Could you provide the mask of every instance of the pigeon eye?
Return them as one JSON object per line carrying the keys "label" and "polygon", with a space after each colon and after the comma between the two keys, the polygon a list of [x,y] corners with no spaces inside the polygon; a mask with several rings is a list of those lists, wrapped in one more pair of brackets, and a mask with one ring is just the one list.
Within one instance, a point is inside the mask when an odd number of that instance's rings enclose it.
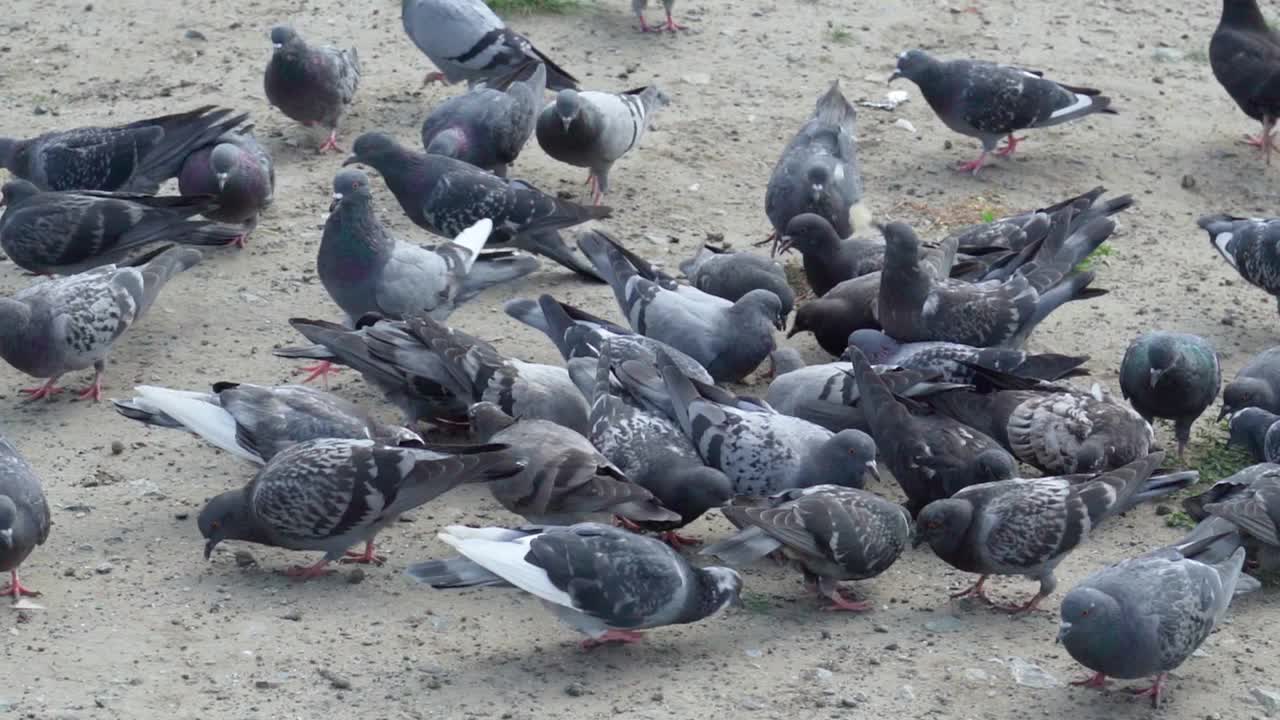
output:
{"label": "pigeon eye", "polygon": [[940,523],[936,521],[931,521],[926,524],[927,529],[937,529],[941,527]]}
{"label": "pigeon eye", "polygon": [[210,530],[215,531],[219,530],[221,525],[220,521],[213,521],[210,525]]}
{"label": "pigeon eye", "polygon": [[1086,609],[1081,612],[1081,616],[1083,617],[1087,617],[1089,615],[1090,611]]}

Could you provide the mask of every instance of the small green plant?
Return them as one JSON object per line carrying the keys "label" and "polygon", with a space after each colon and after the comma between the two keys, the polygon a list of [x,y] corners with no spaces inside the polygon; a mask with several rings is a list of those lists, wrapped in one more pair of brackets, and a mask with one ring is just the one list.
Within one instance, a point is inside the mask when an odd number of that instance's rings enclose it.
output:
{"label": "small green plant", "polygon": [[772,604],[767,596],[760,593],[750,592],[742,592],[740,595],[743,609],[754,614],[766,614],[771,612],[773,608]]}
{"label": "small green plant", "polygon": [[1255,463],[1246,450],[1240,447],[1227,447],[1226,441],[1228,432],[1228,423],[1224,420],[1211,426],[1212,430],[1202,431],[1189,445],[1187,452],[1188,467],[1197,470],[1200,474],[1200,485],[1211,484],[1234,474]]}
{"label": "small green plant", "polygon": [[1114,254],[1114,250],[1108,243],[1103,243],[1098,248],[1075,267],[1076,271],[1086,271],[1091,269],[1102,259],[1110,256]]}
{"label": "small green plant", "polygon": [[993,210],[988,209],[981,212],[980,216],[981,222],[986,223],[992,223],[995,219],[995,214]]}
{"label": "small green plant", "polygon": [[493,10],[498,13],[541,14],[565,14],[577,11],[581,8],[581,0],[485,0],[486,4]]}
{"label": "small green plant", "polygon": [[1179,529],[1190,529],[1195,527],[1196,523],[1188,514],[1180,510],[1177,510],[1165,516],[1165,523],[1167,527]]}
{"label": "small green plant", "polygon": [[852,33],[845,27],[835,25],[832,21],[828,21],[828,33],[831,40],[836,43],[841,44],[849,44],[852,40]]}

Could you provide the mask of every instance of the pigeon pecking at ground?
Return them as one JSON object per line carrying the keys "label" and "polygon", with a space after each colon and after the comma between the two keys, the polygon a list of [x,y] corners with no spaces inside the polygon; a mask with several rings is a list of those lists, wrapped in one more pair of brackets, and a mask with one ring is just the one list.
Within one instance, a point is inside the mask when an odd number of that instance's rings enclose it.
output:
{"label": "pigeon pecking at ground", "polygon": [[802,213],[791,218],[783,231],[776,253],[780,255],[794,249],[802,255],[805,277],[815,295],[821,297],[841,282],[883,270],[886,243],[881,240],[851,238],[841,239],[828,219],[813,213]]}
{"label": "pigeon pecking at ground", "polygon": [[424,440],[416,433],[404,427],[383,424],[351,402],[321,390],[297,385],[267,386],[229,382],[213,383],[212,392],[184,391],[144,385],[135,387],[135,396],[128,400],[112,400],[115,409],[122,415],[151,426],[183,429],[232,454],[260,465],[265,464],[281,451],[300,442],[326,438],[372,439],[383,445],[422,446]]}
{"label": "pigeon pecking at ground", "polygon": [[606,643],[632,643],[643,639],[640,631],[670,625],[692,623],[710,617],[726,607],[739,604],[743,580],[735,570],[719,567],[694,568],[678,553],[657,540],[596,523],[583,523],[570,526],[524,530],[449,526],[437,536],[460,553],[462,557],[416,563],[405,571],[413,580],[439,588],[492,585],[516,587],[539,598],[556,617],[588,637],[580,645],[586,650]]}
{"label": "pigeon pecking at ground", "polygon": [[531,61],[543,62],[547,68],[546,85],[551,91],[577,87],[577,80],[531,44],[527,38],[507,28],[503,21],[481,0],[402,0],[402,25],[408,36],[439,70],[426,75],[423,85],[440,80],[451,85],[464,80],[471,86],[505,76],[514,69]]}
{"label": "pigeon pecking at ground", "polygon": [[[522,454],[506,445],[390,447],[368,439],[319,439],[293,445],[274,456],[245,487],[220,494],[207,503],[196,520],[206,542],[204,553],[206,560],[223,540],[237,540],[293,550],[325,552],[313,565],[291,567],[286,574],[303,580],[327,575],[329,563],[340,560],[381,565],[385,560],[375,553],[375,536],[403,514],[464,483],[491,482],[520,473],[526,465]],[[363,541],[364,553],[348,553],[348,549]]]}
{"label": "pigeon pecking at ground", "polygon": [[1200,217],[1197,224],[1208,233],[1211,246],[1249,283],[1277,298],[1277,303],[1280,308],[1280,258],[1276,253],[1276,247],[1280,240],[1280,218],[1243,218],[1221,214]]}
{"label": "pigeon pecking at ground", "polygon": [[192,153],[212,143],[247,119],[248,114],[235,114],[231,109],[203,106],[190,111],[148,119],[114,127],[87,127],[51,132],[25,140],[0,137],[0,167],[44,190],[52,191],[75,190],[115,191],[154,194],[164,182],[179,173],[185,159]]}
{"label": "pigeon pecking at ground", "polygon": [[1223,0],[1221,19],[1211,38],[1209,49],[1210,64],[1215,77],[1241,109],[1251,118],[1261,123],[1261,133],[1256,137],[1247,137],[1245,142],[1261,148],[1268,166],[1275,145],[1274,130],[1280,115],[1280,84],[1275,80],[1280,74],[1280,35],[1272,28],[1255,0]]}
{"label": "pigeon pecking at ground", "polygon": [[477,86],[466,93],[449,99],[435,107],[422,125],[422,142],[426,153],[449,156],[493,173],[500,177],[507,177],[509,165],[515,162],[525,144],[534,133],[546,83],[546,65],[540,62],[531,62],[515,69],[509,77],[491,81],[492,85]]}
{"label": "pigeon pecking at ground", "polygon": [[357,52],[354,48],[345,50],[330,46],[311,47],[292,27],[279,25],[272,28],[270,36],[274,51],[264,73],[264,89],[268,102],[292,119],[308,127],[318,126],[330,132],[319,149],[342,152],[337,143],[337,127],[348,106],[352,103],[360,82],[361,70]]}
{"label": "pigeon pecking at ground", "polygon": [[568,89],[560,90],[555,99],[543,108],[536,121],[536,136],[539,144],[549,157],[570,165],[589,168],[588,184],[591,190],[593,203],[598,205],[609,189],[609,173],[613,164],[639,144],[657,111],[669,102],[667,95],[654,84],[621,93],[613,93]]}
{"label": "pigeon pecking at ground", "polygon": [[842,94],[837,79],[817,102],[814,112],[785,148],[769,179],[765,201],[766,214],[773,228],[771,239],[775,240],[784,234],[793,217],[806,213],[814,213],[825,219],[840,238],[849,237],[857,229],[868,225],[873,217],[863,201],[863,185],[857,153],[855,129],[856,111]]}
{"label": "pigeon pecking at ground", "polygon": [[1266,555],[1273,557],[1280,555],[1280,473],[1263,471],[1249,485],[1214,502],[1206,502],[1202,507],[1208,515],[1221,518],[1232,523],[1248,536],[1267,548]]}
{"label": "pigeon pecking at ground", "polygon": [[40,480],[33,469],[6,437],[0,434],[0,572],[10,572],[10,583],[0,590],[0,595],[10,596],[17,600],[23,596],[35,596],[40,594],[20,583],[18,569],[38,544],[42,546],[50,533],[51,515]]}
{"label": "pigeon pecking at ground", "polygon": [[1280,413],[1280,347],[1274,347],[1263,351],[1251,359],[1223,389],[1222,407],[1218,417],[1219,421],[1231,414],[1248,407],[1258,407],[1274,413]]}
{"label": "pigeon pecking at ground", "polygon": [[1052,381],[1089,373],[1081,366],[1089,360],[1089,356],[1072,356],[1049,353],[1036,354],[1025,351],[1005,348],[979,348],[955,343],[933,342],[901,343],[879,330],[861,329],[850,334],[847,345],[860,349],[871,363],[896,366],[927,372],[937,373],[940,381],[956,383],[972,383],[976,373],[974,366],[1015,376]]}
{"label": "pigeon pecking at ground", "polygon": [[1154,417],[1174,420],[1179,459],[1183,458],[1185,448],[1190,439],[1191,425],[1216,400],[1221,384],[1221,371],[1217,354],[1208,341],[1196,335],[1160,331],[1142,334],[1130,344],[1123,358],[1119,375],[1121,393],[1149,423]]}
{"label": "pigeon pecking at ground", "polygon": [[704,243],[693,256],[679,263],[679,268],[692,286],[707,293],[735,302],[752,290],[765,289],[774,293],[782,301],[784,317],[789,316],[795,304],[795,294],[781,265],[774,261],[749,252],[733,252]]}
{"label": "pigeon pecking at ground", "polygon": [[108,265],[74,275],[40,281],[8,298],[0,298],[0,357],[25,374],[47,380],[42,386],[21,390],[32,400],[50,397],[62,391],[55,384],[63,374],[93,366],[94,382],[80,394],[81,399],[101,400],[101,380],[111,348],[116,340],[147,312],[166,283],[175,275],[199,263],[203,255],[194,248],[172,247],[154,252],[140,259],[136,266],[122,267]]}
{"label": "pigeon pecking at ground", "polygon": [[250,132],[253,126],[246,126],[222,135],[215,144],[201,149],[187,156],[178,175],[179,190],[182,195],[214,195],[218,206],[204,213],[207,218],[223,222],[243,224],[247,227],[237,244],[243,246],[248,235],[256,226],[260,213],[274,201],[275,171],[271,155]]}
{"label": "pigeon pecking at ground", "polygon": [[[922,50],[914,49],[899,54],[896,69],[888,82],[904,77],[917,84],[923,96],[944,124],[954,131],[980,140],[983,148],[978,158],[958,166],[957,171],[977,174],[992,151],[1003,157],[1012,156],[1021,140],[1015,133],[1022,130],[1056,125],[1097,113],[1116,114],[1108,98],[1095,89],[1069,86],[1045,79],[1041,73],[1010,66],[975,60],[940,61]],[[1001,137],[1007,137],[1007,144],[997,152],[996,147]]]}
{"label": "pigeon pecking at ground", "polygon": [[1075,660],[1094,672],[1091,677],[1071,684],[1094,688],[1105,688],[1108,676],[1125,679],[1156,676],[1152,686],[1136,694],[1151,696],[1153,706],[1159,707],[1169,672],[1177,668],[1193,654],[1225,616],[1240,577],[1245,554],[1243,547],[1217,564],[1207,564],[1195,558],[1216,539],[1211,537],[1184,545],[1164,547],[1105,568],[1086,577],[1064,597],[1061,607],[1061,622],[1057,639]]}
{"label": "pigeon pecking at ground", "polygon": [[1227,447],[1243,447],[1255,462],[1275,462],[1280,460],[1280,424],[1280,415],[1258,407],[1246,407],[1232,414],[1229,420],[1229,433]]}
{"label": "pigeon pecking at ground", "polygon": [[244,230],[239,226],[192,219],[196,215],[217,209],[216,198],[209,196],[158,196],[90,191],[43,192],[27,180],[13,180],[0,187],[0,204],[6,207],[0,218],[0,247],[15,264],[35,274],[69,274],[120,261],[136,251],[160,242],[176,242],[196,246],[223,246],[233,243]]}
{"label": "pigeon pecking at ground", "polygon": [[812,333],[821,348],[834,357],[841,356],[847,348],[849,336],[858,329],[880,329],[877,313],[879,298],[881,274],[877,272],[841,282],[821,297],[807,301],[798,307],[787,335],[788,339],[802,333]]}
{"label": "pigeon pecking at ground", "polygon": [[865,601],[851,601],[839,590],[839,581],[868,579],[883,573],[896,561],[907,546],[912,532],[910,519],[903,507],[865,491],[832,485],[820,485],[807,488],[788,490],[761,504],[751,497],[725,506],[720,510],[741,530],[737,534],[704,549],[701,554],[716,556],[731,565],[747,564],[779,550],[803,572],[805,585],[833,602],[828,609],[861,612],[871,610],[873,605]]}

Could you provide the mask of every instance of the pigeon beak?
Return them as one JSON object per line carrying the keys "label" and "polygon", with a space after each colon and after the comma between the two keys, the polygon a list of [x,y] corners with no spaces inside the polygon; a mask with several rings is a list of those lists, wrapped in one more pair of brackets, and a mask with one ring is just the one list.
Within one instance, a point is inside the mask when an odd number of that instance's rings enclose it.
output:
{"label": "pigeon beak", "polygon": [[342,193],[338,193],[334,192],[332,196],[332,201],[329,209],[330,214],[335,211],[341,202],[344,197]]}
{"label": "pigeon beak", "polygon": [[568,132],[570,126],[571,126],[573,119],[572,117],[567,117],[561,116],[560,119],[562,126],[564,132]]}
{"label": "pigeon beak", "polygon": [[1070,622],[1062,621],[1060,625],[1059,631],[1055,637],[1055,644],[1061,644],[1063,640],[1063,636],[1070,631],[1072,625]]}
{"label": "pigeon beak", "polygon": [[878,482],[882,482],[881,474],[878,471],[878,467],[875,460],[871,460],[866,463],[866,471]]}
{"label": "pigeon beak", "polygon": [[12,528],[7,528],[7,529],[0,531],[0,546],[7,550],[13,548],[13,537],[12,539],[13,532]]}
{"label": "pigeon beak", "polygon": [[283,44],[281,43],[274,43],[272,44],[273,50],[279,50],[283,48]]}
{"label": "pigeon beak", "polygon": [[773,256],[778,256],[790,251],[794,245],[794,238],[791,236],[786,235],[782,236],[773,253]]}
{"label": "pigeon beak", "polygon": [[811,185],[812,194],[812,198],[816,204],[821,200],[822,194],[826,187],[821,183],[815,183]]}
{"label": "pigeon beak", "polygon": [[774,327],[779,331],[786,331],[786,320],[785,316],[780,314],[776,318],[774,322]]}
{"label": "pigeon beak", "polygon": [[342,163],[343,167],[362,162],[358,155],[352,155],[345,159]]}
{"label": "pigeon beak", "polygon": [[209,560],[213,551],[222,540],[221,536],[213,535],[206,541],[204,552],[204,559]]}
{"label": "pigeon beak", "polygon": [[903,76],[901,72],[896,69],[887,80],[887,84],[890,84]]}
{"label": "pigeon beak", "polygon": [[217,180],[219,189],[220,191],[224,189],[226,181],[228,176],[227,173],[216,173],[215,176]]}
{"label": "pigeon beak", "polygon": [[1151,389],[1155,388],[1160,378],[1165,372],[1163,369],[1152,368],[1149,373],[1149,385]]}

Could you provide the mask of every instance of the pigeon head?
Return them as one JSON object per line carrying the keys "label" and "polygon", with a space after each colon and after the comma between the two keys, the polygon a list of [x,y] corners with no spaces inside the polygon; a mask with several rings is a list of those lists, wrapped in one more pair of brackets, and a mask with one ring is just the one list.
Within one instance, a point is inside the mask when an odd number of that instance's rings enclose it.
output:
{"label": "pigeon head", "polygon": [[480,402],[471,406],[468,411],[468,416],[473,436],[480,441],[487,441],[495,434],[515,423],[513,418],[496,405],[490,402]]}
{"label": "pigeon head", "polygon": [[951,498],[928,503],[920,512],[916,520],[916,532],[913,545],[918,546],[926,542],[932,547],[937,555],[950,554],[958,549],[963,543],[973,518],[973,506],[968,500]]}
{"label": "pigeon head", "polygon": [[1097,668],[1102,661],[1116,654],[1117,646],[1116,629],[1128,624],[1119,604],[1113,597],[1093,587],[1082,586],[1072,589],[1063,599],[1061,605],[1061,620],[1057,639],[1074,659],[1089,668]]}
{"label": "pigeon head", "polygon": [[15,502],[7,495],[0,495],[0,551],[12,549],[14,527],[18,519],[18,512]]}
{"label": "pigeon head", "polygon": [[1228,384],[1224,390],[1222,408],[1218,418],[1219,422],[1228,415],[1248,407],[1273,407],[1275,402],[1274,394],[1266,381],[1260,378],[1248,377],[1240,377]]}
{"label": "pigeon head", "polygon": [[347,169],[339,172],[335,177],[333,183],[333,201],[330,207],[330,213],[345,201],[358,200],[366,200],[371,197],[368,177],[364,172],[357,169]]}
{"label": "pigeon head", "polygon": [[226,539],[241,540],[252,542],[264,542],[268,539],[258,530],[249,511],[246,488],[227,492],[212,498],[201,511],[197,519],[198,528],[206,541],[204,556],[208,560],[216,546]]}
{"label": "pigeon head", "polygon": [[1229,421],[1229,434],[1227,442],[1227,447],[1237,446],[1249,449],[1256,458],[1262,457],[1262,450],[1264,446],[1266,433],[1273,424],[1280,420],[1279,416],[1262,408],[1252,407],[1246,407],[1232,414]]}
{"label": "pigeon head", "polygon": [[9,298],[0,298],[0,357],[8,358],[12,354],[16,354],[27,351],[26,330],[31,318],[31,307],[27,303]]}
{"label": "pigeon head", "polygon": [[991,448],[980,453],[975,460],[976,466],[975,479],[979,482],[993,482],[1010,479],[1017,477],[1017,467],[1016,462],[1009,453],[1000,448]]}
{"label": "pigeon head", "polygon": [[378,441],[388,445],[407,448],[425,448],[426,444],[422,436],[406,427],[397,425],[383,427],[384,432]]}
{"label": "pigeon head", "polygon": [[278,25],[273,27],[270,33],[270,37],[273,47],[274,52],[278,53],[287,51],[301,44],[302,40],[301,38],[292,27],[284,25]]}
{"label": "pigeon head", "polygon": [[1164,335],[1156,335],[1150,339],[1147,348],[1147,359],[1149,367],[1149,386],[1154,389],[1162,375],[1178,366],[1182,356],[1176,346],[1174,339]]}
{"label": "pigeon head", "polygon": [[678,512],[683,522],[691,522],[710,509],[720,507],[729,501],[734,495],[731,481],[721,471],[701,465],[695,465],[678,470],[674,474],[676,479],[670,492],[664,492],[660,499],[665,506]]}
{"label": "pigeon head", "polygon": [[702,582],[703,589],[701,607],[701,616],[706,617],[712,615],[728,606],[741,606],[740,594],[743,586],[741,575],[737,571],[730,568],[715,566],[709,566],[698,571]]}
{"label": "pigeon head", "polygon": [[776,253],[781,254],[793,248],[805,254],[823,249],[834,249],[838,247],[840,238],[833,226],[825,217],[812,213],[803,213],[793,217],[787,224]]}
{"label": "pigeon head", "polygon": [[577,91],[569,88],[559,91],[554,102],[554,110],[562,125],[563,129],[567,131],[571,124],[578,116],[581,110],[581,99]]}
{"label": "pigeon head", "polygon": [[238,165],[240,156],[240,149],[232,143],[221,143],[212,150],[210,157],[210,165],[217,179],[220,189],[224,186],[228,177]]}
{"label": "pigeon head", "polygon": [[890,83],[899,78],[906,78],[919,84],[926,74],[936,65],[936,61],[927,53],[918,49],[910,49],[898,55],[896,69],[889,78]]}
{"label": "pigeon head", "polygon": [[901,262],[915,262],[919,254],[920,240],[908,224],[896,222],[878,226],[886,242],[886,264],[895,260]]}
{"label": "pigeon head", "polygon": [[874,440],[864,432],[854,429],[846,429],[832,436],[825,444],[819,453],[828,460],[829,467],[839,470],[827,476],[837,478],[847,478],[848,482],[835,482],[834,484],[861,489],[865,486],[867,473],[879,481],[880,477],[875,459],[877,450]]}
{"label": "pigeon head", "polygon": [[2,186],[0,186],[0,206],[13,205],[25,199],[33,196],[41,192],[39,188],[29,181],[20,179],[7,182]]}
{"label": "pigeon head", "polygon": [[742,296],[734,305],[735,309],[739,309],[751,314],[755,314],[767,318],[778,330],[785,330],[785,316],[783,312],[783,304],[776,294],[771,291],[763,289],[754,289]]}
{"label": "pigeon head", "polygon": [[799,351],[794,348],[788,347],[781,347],[774,350],[770,355],[774,377],[779,376],[805,367],[805,362]]}
{"label": "pigeon head", "polygon": [[848,342],[850,347],[855,347],[863,353],[871,364],[883,363],[895,354],[901,346],[899,342],[880,330],[868,329],[857,329],[850,334]]}
{"label": "pigeon head", "polygon": [[352,147],[352,154],[342,162],[343,166],[360,163],[379,168],[393,161],[401,151],[399,144],[388,134],[380,132],[369,132],[361,135],[356,139]]}
{"label": "pigeon head", "polygon": [[827,186],[832,182],[832,174],[830,169],[825,163],[819,162],[815,162],[809,166],[806,176],[810,184],[811,194],[811,200],[816,204],[821,202],[823,196],[826,192]]}

